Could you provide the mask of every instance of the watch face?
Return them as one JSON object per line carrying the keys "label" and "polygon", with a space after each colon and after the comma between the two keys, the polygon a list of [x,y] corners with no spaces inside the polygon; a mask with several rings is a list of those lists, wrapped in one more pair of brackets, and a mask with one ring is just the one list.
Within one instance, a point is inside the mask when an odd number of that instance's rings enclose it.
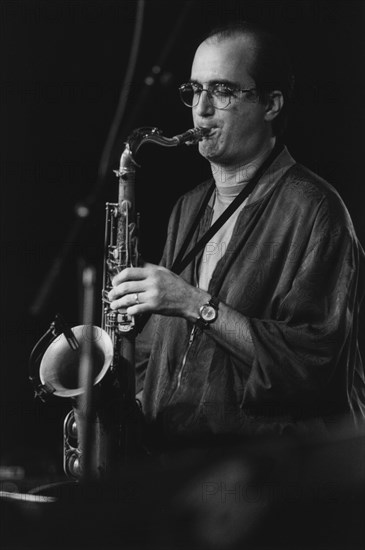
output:
{"label": "watch face", "polygon": [[216,309],[212,306],[208,304],[206,305],[205,305],[200,308],[201,318],[206,322],[210,322],[214,321],[217,315],[217,313]]}

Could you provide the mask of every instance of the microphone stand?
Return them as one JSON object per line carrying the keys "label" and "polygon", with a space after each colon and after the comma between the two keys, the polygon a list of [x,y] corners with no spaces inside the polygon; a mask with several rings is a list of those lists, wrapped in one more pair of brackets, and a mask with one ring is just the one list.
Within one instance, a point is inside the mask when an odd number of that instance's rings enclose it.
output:
{"label": "microphone stand", "polygon": [[81,456],[81,480],[84,482],[90,482],[93,476],[93,446],[95,445],[93,429],[94,415],[94,394],[93,390],[94,376],[94,335],[92,334],[94,318],[95,284],[95,269],[91,267],[85,266],[83,273],[83,325],[90,330],[89,336],[84,338],[82,344],[79,371],[79,382],[78,386],[84,389],[78,399],[79,417],[79,425]]}

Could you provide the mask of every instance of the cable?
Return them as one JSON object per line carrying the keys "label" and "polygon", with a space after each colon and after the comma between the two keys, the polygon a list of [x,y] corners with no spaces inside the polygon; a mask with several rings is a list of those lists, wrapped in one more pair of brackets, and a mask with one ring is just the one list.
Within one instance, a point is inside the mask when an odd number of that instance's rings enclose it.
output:
{"label": "cable", "polygon": [[145,0],[139,0],[136,12],[136,18],[130,56],[126,74],[119,99],[115,115],[110,128],[101,158],[99,166],[97,188],[102,185],[108,170],[110,158],[115,140],[122,122],[127,102],[128,96],[136,66],[140,47],[142,33],[144,8]]}
{"label": "cable", "polygon": [[75,243],[85,225],[86,219],[90,217],[91,208],[97,201],[98,195],[104,184],[114,143],[125,112],[128,96],[136,66],[141,42],[143,23],[145,0],[138,0],[138,4],[136,10],[136,16],[130,55],[125,78],[121,90],[116,111],[103,149],[99,165],[97,181],[92,192],[86,200],[76,208],[77,217],[69,233],[59,254],[55,259],[40,288],[37,295],[30,308],[31,315],[39,315],[43,311],[65,265],[68,258],[73,251]]}

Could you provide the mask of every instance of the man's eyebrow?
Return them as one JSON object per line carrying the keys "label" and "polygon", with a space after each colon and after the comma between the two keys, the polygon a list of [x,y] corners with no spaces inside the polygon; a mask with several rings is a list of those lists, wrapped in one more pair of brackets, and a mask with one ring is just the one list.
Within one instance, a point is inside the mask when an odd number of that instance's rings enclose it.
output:
{"label": "man's eyebrow", "polygon": [[[236,87],[240,88],[239,87],[241,86],[239,82],[235,82],[225,79],[216,79],[208,81],[208,86],[212,86],[216,84],[223,84],[233,88]],[[189,83],[194,84],[196,84],[202,86],[202,84],[198,81],[194,79],[189,79]]]}

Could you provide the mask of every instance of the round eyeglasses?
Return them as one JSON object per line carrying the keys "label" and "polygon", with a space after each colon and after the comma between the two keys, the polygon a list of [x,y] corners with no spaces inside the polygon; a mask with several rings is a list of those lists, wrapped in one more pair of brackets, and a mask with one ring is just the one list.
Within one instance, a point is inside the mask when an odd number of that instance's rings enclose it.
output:
{"label": "round eyeglasses", "polygon": [[200,85],[196,83],[186,83],[179,86],[179,91],[182,102],[189,107],[195,107],[199,104],[200,97],[203,91],[207,92],[207,95],[214,108],[219,109],[225,109],[230,105],[232,98],[236,98],[238,93],[245,93],[254,91],[257,88],[241,89],[231,87],[223,83],[216,83],[206,88],[204,88]]}

